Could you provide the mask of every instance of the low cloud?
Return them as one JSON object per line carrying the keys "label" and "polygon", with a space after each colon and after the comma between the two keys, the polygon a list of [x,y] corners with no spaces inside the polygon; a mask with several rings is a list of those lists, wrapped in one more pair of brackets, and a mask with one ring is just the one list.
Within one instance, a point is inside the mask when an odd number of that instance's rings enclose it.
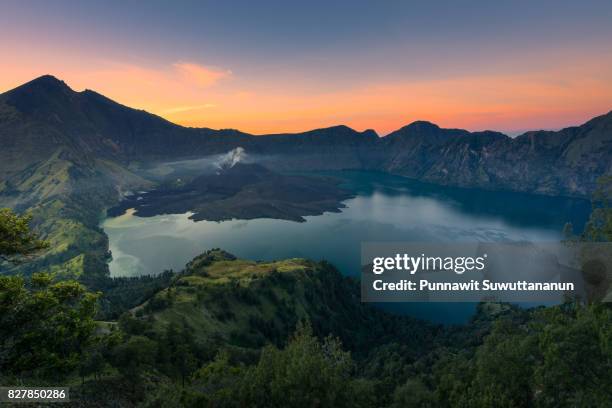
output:
{"label": "low cloud", "polygon": [[210,103],[205,103],[207,104],[188,106],[181,106],[168,109],[167,109],[162,113],[179,113],[183,112],[200,110],[214,108],[216,107],[216,104]]}
{"label": "low cloud", "polygon": [[230,77],[233,73],[228,70],[222,70],[201,65],[194,63],[181,61],[173,64],[173,66],[182,78],[194,84],[199,87],[208,87],[223,79]]}

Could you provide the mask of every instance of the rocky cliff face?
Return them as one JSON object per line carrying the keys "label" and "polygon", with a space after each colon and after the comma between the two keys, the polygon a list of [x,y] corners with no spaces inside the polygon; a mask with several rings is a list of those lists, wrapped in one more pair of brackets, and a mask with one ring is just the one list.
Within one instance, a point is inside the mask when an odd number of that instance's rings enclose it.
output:
{"label": "rocky cliff face", "polygon": [[428,122],[416,122],[389,135],[381,140],[389,157],[382,166],[386,171],[440,184],[531,192],[541,194],[586,196],[594,190],[598,176],[612,172],[612,112],[592,120],[581,126],[564,129],[558,132],[544,131],[528,132],[514,139],[497,132],[471,132],[455,129],[442,129]]}

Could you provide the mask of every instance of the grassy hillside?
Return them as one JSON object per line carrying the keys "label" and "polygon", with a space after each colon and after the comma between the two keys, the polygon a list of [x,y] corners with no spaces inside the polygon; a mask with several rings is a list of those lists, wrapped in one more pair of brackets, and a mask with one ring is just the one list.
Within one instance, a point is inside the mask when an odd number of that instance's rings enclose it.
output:
{"label": "grassy hillside", "polygon": [[161,334],[170,324],[186,324],[197,337],[213,345],[223,345],[240,348],[256,349],[270,343],[281,346],[300,321],[310,321],[315,332],[323,336],[333,332],[349,349],[361,352],[369,350],[375,343],[400,334],[406,344],[410,344],[415,355],[427,349],[439,328],[411,318],[387,315],[377,309],[360,302],[358,283],[343,276],[330,264],[299,259],[293,259],[271,262],[260,262],[237,259],[222,250],[211,250],[197,257],[189,263],[184,271],[175,277],[169,287],[159,292],[145,304],[133,310],[134,314],[143,319],[153,321],[153,329]]}
{"label": "grassy hillside", "polygon": [[19,211],[29,211],[33,217],[33,226],[38,234],[50,243],[50,250],[28,265],[0,265],[0,273],[9,273],[22,272],[28,274],[34,271],[47,270],[60,273],[64,276],[90,282],[104,278],[108,275],[107,258],[108,245],[106,236],[98,224],[105,207],[112,205],[118,201],[122,190],[131,188],[148,187],[151,183],[109,161],[80,159],[65,149],[58,149],[49,159],[28,167],[0,185],[0,207],[11,207]]}

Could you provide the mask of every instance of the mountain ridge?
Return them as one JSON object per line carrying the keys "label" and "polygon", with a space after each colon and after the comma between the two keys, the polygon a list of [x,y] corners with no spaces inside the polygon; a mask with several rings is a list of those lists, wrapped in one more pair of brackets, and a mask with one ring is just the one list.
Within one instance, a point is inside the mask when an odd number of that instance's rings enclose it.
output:
{"label": "mountain ridge", "polygon": [[268,156],[268,164],[282,170],[328,170],[351,169],[379,170],[434,183],[464,187],[510,190],[552,195],[587,196],[593,191],[599,175],[612,173],[612,112],[594,118],[579,126],[570,127],[557,131],[530,131],[513,138],[496,131],[471,132],[461,129],[446,129],[427,121],[415,121],[383,137],[371,129],[359,132],[345,125],[341,125],[288,134],[252,135],[238,130],[183,127],[156,115],[120,104],[92,90],[74,91],[64,82],[50,75],[44,75],[0,95],[0,142],[4,148],[0,155],[0,180],[10,178],[30,167],[47,159],[60,149],[82,161],[108,160],[128,168],[136,163],[201,157],[226,152],[239,146],[254,154]]}
{"label": "mountain ridge", "polygon": [[[232,128],[214,129],[206,127],[193,127],[180,125],[170,121],[160,116],[142,109],[133,108],[115,101],[92,89],[88,88],[81,91],[75,91],[64,81],[50,74],[45,74],[7,91],[0,93],[0,100],[7,96],[23,91],[42,86],[76,94],[93,95],[112,103],[137,112],[143,112],[158,119],[174,126],[186,129],[211,130],[222,131],[230,131],[245,135],[261,137],[262,136],[299,135],[328,129],[331,130],[344,128],[360,134],[378,134],[374,129],[367,129],[361,132],[357,131],[346,125],[342,124],[319,128],[301,132],[286,132],[263,134],[255,135]],[[432,122],[425,120],[419,119],[411,122],[394,131],[385,136],[378,136],[383,138],[398,132],[406,130],[419,130],[425,128],[441,129],[446,130],[459,131],[471,133],[483,133],[492,132],[502,134],[511,138],[502,132],[491,130],[487,130],[471,132],[463,129],[455,128],[442,128],[438,125]],[[541,129],[525,131],[512,139],[514,139],[528,134],[540,132],[560,132],[572,129],[586,126],[603,119],[612,117],[612,110],[594,117],[583,124],[571,126],[557,130],[558,131]]]}

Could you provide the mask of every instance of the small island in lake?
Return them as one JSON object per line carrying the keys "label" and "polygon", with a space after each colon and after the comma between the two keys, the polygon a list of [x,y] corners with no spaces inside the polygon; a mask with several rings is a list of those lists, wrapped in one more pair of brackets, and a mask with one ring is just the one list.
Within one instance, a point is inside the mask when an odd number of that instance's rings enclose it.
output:
{"label": "small island in lake", "polygon": [[339,187],[339,181],[329,177],[279,174],[259,164],[238,162],[221,168],[216,173],[200,175],[186,181],[179,179],[161,184],[157,190],[128,196],[117,206],[108,211],[109,217],[123,214],[127,209],[134,208],[134,214],[141,217],[147,217],[164,214],[180,214],[192,211],[190,218],[196,221],[206,220],[215,221],[238,219],[270,218],[304,222],[304,216],[319,215],[325,212],[339,212],[344,206],[343,201],[354,196],[351,192]]}

